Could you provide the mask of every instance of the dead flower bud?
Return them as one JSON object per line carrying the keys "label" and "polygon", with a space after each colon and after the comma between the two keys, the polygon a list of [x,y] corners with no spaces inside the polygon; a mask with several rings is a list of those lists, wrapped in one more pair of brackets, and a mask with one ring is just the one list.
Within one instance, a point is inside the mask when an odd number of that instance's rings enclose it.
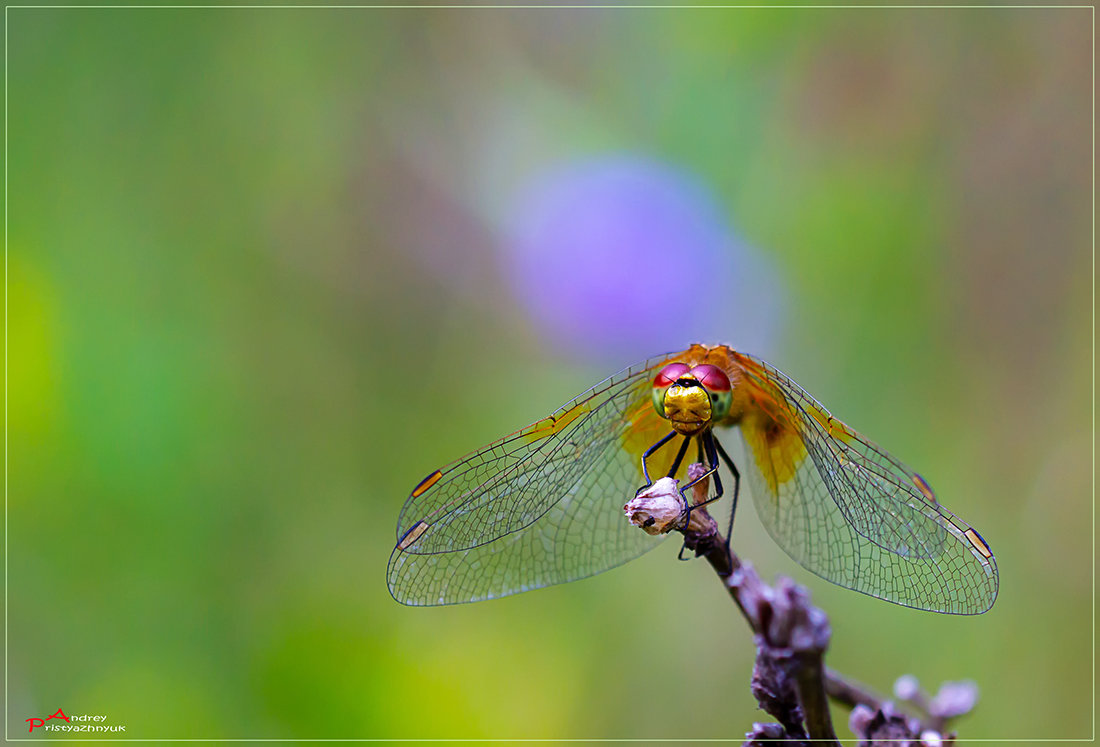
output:
{"label": "dead flower bud", "polygon": [[706,467],[699,463],[693,463],[688,466],[687,474],[689,482],[698,480],[693,487],[693,502],[697,507],[691,511],[686,532],[690,534],[705,535],[711,535],[718,531],[717,524],[702,505],[708,500],[710,477],[702,477],[707,471]]}
{"label": "dead flower bud", "polygon": [[914,701],[920,694],[920,688],[918,679],[914,675],[906,674],[898,678],[894,684],[894,695],[899,699],[905,701]]}
{"label": "dead flower bud", "polygon": [[954,718],[970,712],[978,702],[978,689],[976,683],[969,681],[945,682],[930,703],[929,714],[945,720]]}
{"label": "dead flower bud", "polygon": [[875,710],[864,704],[857,704],[850,713],[849,718],[849,729],[858,736],[865,735],[868,731],[871,723],[875,716]]}
{"label": "dead flower bud", "polygon": [[920,736],[920,743],[922,747],[943,747],[944,743],[944,739],[942,735],[933,730],[924,730]]}
{"label": "dead flower bud", "polygon": [[678,480],[668,477],[663,477],[654,482],[651,486],[643,489],[624,506],[624,511],[631,522],[651,535],[663,534],[680,527],[687,506],[678,491]]}

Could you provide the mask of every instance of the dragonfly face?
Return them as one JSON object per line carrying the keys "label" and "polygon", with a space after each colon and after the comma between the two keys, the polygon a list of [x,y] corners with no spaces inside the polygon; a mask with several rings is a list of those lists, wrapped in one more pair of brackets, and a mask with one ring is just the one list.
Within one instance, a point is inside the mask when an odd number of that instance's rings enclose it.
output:
{"label": "dragonfly face", "polygon": [[730,379],[717,365],[701,364],[692,368],[683,363],[672,363],[661,370],[653,381],[653,403],[658,414],[669,421],[674,431],[685,436],[696,435],[713,423],[722,420],[728,414],[732,397]]}

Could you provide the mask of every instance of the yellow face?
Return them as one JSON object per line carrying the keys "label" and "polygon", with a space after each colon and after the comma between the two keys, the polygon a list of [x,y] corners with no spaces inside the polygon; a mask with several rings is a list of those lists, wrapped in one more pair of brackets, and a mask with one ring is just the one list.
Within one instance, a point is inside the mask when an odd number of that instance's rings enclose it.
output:
{"label": "yellow face", "polygon": [[696,381],[694,384],[678,383],[668,388],[664,397],[664,417],[669,420],[673,429],[684,435],[695,435],[711,422],[712,416],[711,398],[704,387]]}
{"label": "yellow face", "polygon": [[673,363],[662,369],[653,382],[653,402],[657,413],[669,421],[675,431],[686,436],[692,436],[701,432],[713,422],[725,417],[729,410],[731,401],[731,386],[728,376],[716,366],[704,364],[690,368],[684,363]]}

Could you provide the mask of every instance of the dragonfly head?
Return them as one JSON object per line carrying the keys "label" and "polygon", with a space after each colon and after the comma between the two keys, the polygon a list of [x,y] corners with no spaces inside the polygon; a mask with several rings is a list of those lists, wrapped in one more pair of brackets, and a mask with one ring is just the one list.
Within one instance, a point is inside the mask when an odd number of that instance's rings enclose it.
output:
{"label": "dragonfly head", "polygon": [[654,406],[659,415],[670,421],[673,429],[686,436],[695,435],[713,423],[725,417],[730,408],[732,393],[729,377],[722,369],[706,363],[692,368],[683,363],[673,363],[664,367],[654,379],[652,393]]}

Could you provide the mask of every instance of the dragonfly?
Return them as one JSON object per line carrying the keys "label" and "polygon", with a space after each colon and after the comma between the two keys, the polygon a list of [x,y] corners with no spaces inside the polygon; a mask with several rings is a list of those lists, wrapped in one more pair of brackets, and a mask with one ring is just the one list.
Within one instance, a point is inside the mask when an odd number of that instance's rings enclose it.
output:
{"label": "dragonfly", "polygon": [[[791,379],[761,359],[723,345],[694,344],[682,352],[658,356],[613,375],[533,424],[431,472],[412,490],[400,514],[387,573],[388,588],[396,601],[410,605],[442,605],[485,600],[581,579],[621,565],[655,547],[666,535],[643,532],[624,518],[622,503],[661,476],[677,479],[688,489],[686,455],[691,447],[713,481],[707,502],[723,497],[722,465],[731,477],[730,533],[743,475],[766,532],[802,567],[833,583],[898,605],[950,614],[981,614],[993,606],[999,582],[995,556],[978,531],[942,506],[924,477],[836,418]],[[740,432],[742,462],[734,462],[719,439],[735,428]]]}

